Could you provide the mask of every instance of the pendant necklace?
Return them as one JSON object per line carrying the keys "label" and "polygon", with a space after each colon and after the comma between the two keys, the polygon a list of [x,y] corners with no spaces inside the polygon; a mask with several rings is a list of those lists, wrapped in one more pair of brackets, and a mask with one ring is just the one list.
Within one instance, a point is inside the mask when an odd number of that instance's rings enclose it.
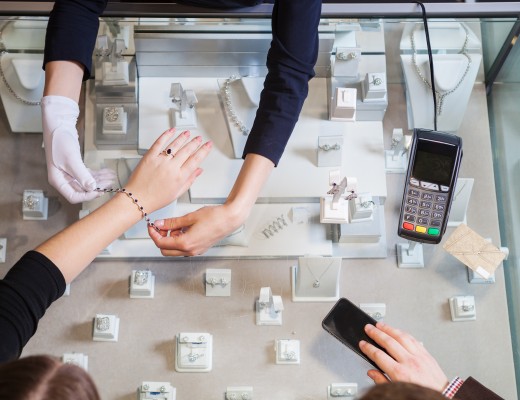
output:
{"label": "pendant necklace", "polygon": [[224,107],[228,116],[235,127],[237,127],[244,136],[249,136],[250,130],[238,116],[235,111],[232,104],[231,88],[231,84],[236,81],[242,79],[240,76],[233,75],[226,79],[223,85],[222,89],[224,100]]}
{"label": "pendant necklace", "polygon": [[316,276],[313,272],[310,266],[308,261],[306,261],[306,266],[309,272],[312,276],[314,279],[313,285],[311,285],[315,288],[319,288],[321,284],[321,280],[322,278],[330,268],[334,262],[334,258],[325,268],[324,270],[318,278]]}
{"label": "pendant necklace", "polygon": [[[437,109],[436,112],[439,117],[442,113],[443,105],[446,97],[456,91],[465,79],[471,67],[472,60],[467,51],[467,48],[469,40],[469,31],[462,23],[461,25],[465,32],[465,37],[463,45],[458,54],[461,54],[465,56],[467,60],[467,64],[465,70],[460,79],[453,88],[442,92],[436,89],[435,93],[438,99]],[[411,46],[412,50],[412,63],[416,72],[425,85],[432,91],[432,84],[427,80],[417,62],[416,58],[417,54],[414,34],[417,27],[417,25],[415,25],[410,35]]]}

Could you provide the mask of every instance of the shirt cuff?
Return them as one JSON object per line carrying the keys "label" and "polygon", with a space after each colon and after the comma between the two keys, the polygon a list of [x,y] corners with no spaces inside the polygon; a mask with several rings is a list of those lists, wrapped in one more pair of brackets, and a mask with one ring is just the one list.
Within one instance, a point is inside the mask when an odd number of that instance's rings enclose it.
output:
{"label": "shirt cuff", "polygon": [[447,386],[442,393],[442,395],[449,399],[452,399],[460,388],[464,382],[460,377],[456,376]]}

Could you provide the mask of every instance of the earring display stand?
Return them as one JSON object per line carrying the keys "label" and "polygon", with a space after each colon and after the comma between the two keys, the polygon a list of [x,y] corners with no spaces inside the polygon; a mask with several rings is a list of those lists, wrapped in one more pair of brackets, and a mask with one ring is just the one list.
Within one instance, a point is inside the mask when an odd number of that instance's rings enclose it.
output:
{"label": "earring display stand", "polygon": [[454,227],[458,226],[463,223],[466,224],[466,220],[467,210],[474,182],[474,178],[458,178],[456,183],[449,217],[447,225],[449,227]]}
{"label": "earring display stand", "polygon": [[212,368],[213,336],[208,333],[192,333],[180,332],[176,338],[176,346],[175,369],[178,372],[210,372]]}
{"label": "earring display stand", "polygon": [[340,167],[342,160],[342,153],[344,140],[342,136],[318,136],[317,161],[317,167]]}
{"label": "earring display stand", "polygon": [[409,240],[407,243],[399,243],[396,245],[397,249],[397,259],[399,268],[423,268],[424,266],[423,245],[418,242]]}
{"label": "earring display stand", "polygon": [[407,169],[408,165],[408,154],[406,150],[407,138],[403,133],[403,129],[394,129],[392,136],[392,148],[389,150],[385,150],[385,167],[387,173],[405,173]]}
{"label": "earring display stand", "polygon": [[342,260],[342,257],[326,257],[307,256],[298,258],[298,265],[291,267],[292,300],[296,302],[322,302],[337,301],[339,298],[339,278]]}

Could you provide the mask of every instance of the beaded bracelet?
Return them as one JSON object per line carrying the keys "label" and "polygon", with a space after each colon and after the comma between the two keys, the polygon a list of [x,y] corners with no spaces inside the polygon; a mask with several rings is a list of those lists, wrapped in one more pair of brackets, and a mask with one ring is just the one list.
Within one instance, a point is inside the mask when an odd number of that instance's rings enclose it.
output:
{"label": "beaded bracelet", "polygon": [[134,197],[132,193],[127,191],[125,188],[119,188],[113,189],[115,188],[105,189],[97,188],[95,189],[97,192],[108,193],[123,193],[129,197],[137,207],[138,209],[142,214],[142,216],[145,220],[147,224],[147,225],[152,227],[157,231],[159,231],[159,228],[155,226],[148,216],[148,213],[144,211],[144,207],[139,204],[138,199]]}

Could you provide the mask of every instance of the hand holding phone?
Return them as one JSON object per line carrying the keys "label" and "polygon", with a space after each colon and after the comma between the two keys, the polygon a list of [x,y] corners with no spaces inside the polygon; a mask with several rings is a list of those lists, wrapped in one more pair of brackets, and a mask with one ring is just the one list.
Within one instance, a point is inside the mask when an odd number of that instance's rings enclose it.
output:
{"label": "hand holding phone", "polygon": [[333,336],[357,354],[368,362],[375,368],[379,370],[381,369],[359,349],[359,343],[362,339],[383,351],[386,351],[369,337],[365,332],[365,327],[367,324],[376,325],[377,321],[371,317],[347,299],[340,298],[324,319],[322,323],[323,328]]}

